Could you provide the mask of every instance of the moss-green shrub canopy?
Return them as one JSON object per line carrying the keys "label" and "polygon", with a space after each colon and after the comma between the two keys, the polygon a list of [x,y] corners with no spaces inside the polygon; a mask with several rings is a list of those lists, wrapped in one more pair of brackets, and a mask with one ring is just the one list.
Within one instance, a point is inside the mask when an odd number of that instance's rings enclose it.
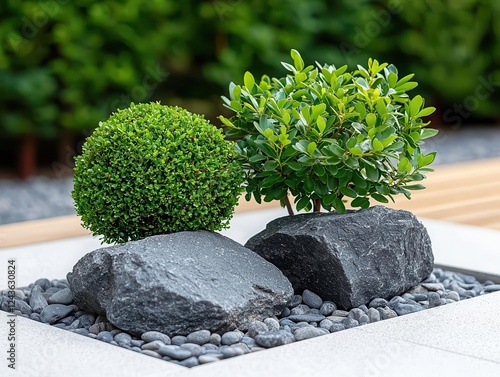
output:
{"label": "moss-green shrub canopy", "polygon": [[241,165],[235,160],[233,143],[225,140],[222,132],[199,115],[193,114],[181,108],[164,106],[157,103],[131,105],[128,109],[118,111],[99,126],[84,144],[82,155],[76,158],[73,196],[77,213],[81,216],[83,225],[97,235],[101,235],[104,242],[123,242],[140,239],[148,236],[188,230],[218,230],[227,227],[240,193],[243,176]]}

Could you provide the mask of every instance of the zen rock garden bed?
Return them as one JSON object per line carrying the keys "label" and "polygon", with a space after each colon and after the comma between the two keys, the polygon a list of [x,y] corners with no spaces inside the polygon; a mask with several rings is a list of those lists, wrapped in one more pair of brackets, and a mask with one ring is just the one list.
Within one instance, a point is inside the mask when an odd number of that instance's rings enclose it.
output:
{"label": "zen rock garden bed", "polygon": [[[433,112],[418,95],[411,99],[405,93],[416,86],[409,75],[399,79],[396,67],[370,59],[367,67],[352,72],[330,65],[305,67],[299,53],[292,49],[293,64],[282,64],[291,73],[280,79],[262,78],[259,82],[247,71],[243,85],[230,84],[230,98],[223,97],[226,106],[237,114],[230,119],[220,117],[231,141],[201,116],[155,103],[134,105],[116,112],[87,139],[81,156],[76,158],[73,198],[83,225],[104,241],[114,245],[92,251],[79,260],[64,280],[39,279],[27,287],[5,291],[0,296],[1,310],[174,363],[191,367],[316,337],[498,291],[500,286],[491,281],[480,282],[471,276],[434,268],[431,241],[424,226],[410,213],[371,205],[370,198],[385,204],[399,193],[410,199],[410,191],[424,188],[418,182],[423,180],[436,153],[421,154],[423,140],[437,134],[420,119]],[[251,238],[244,246],[213,231],[226,228],[243,189],[258,202],[276,200],[288,208],[289,216],[270,221],[265,230]],[[294,215],[294,207],[314,213]]]}

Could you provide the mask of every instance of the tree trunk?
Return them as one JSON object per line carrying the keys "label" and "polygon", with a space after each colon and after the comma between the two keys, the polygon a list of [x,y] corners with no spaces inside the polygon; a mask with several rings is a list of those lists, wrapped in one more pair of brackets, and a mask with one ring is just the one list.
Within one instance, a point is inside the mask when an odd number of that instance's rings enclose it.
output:
{"label": "tree trunk", "polygon": [[36,164],[37,160],[36,156],[37,154],[37,141],[35,135],[24,135],[21,139],[21,144],[18,157],[18,173],[19,177],[23,179],[27,178],[36,174],[37,168]]}

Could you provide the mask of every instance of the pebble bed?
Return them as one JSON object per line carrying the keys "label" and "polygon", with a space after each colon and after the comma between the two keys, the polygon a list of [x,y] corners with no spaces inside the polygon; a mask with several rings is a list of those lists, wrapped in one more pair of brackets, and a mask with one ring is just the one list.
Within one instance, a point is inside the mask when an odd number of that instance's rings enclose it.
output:
{"label": "pebble bed", "polygon": [[[115,327],[103,316],[83,311],[73,304],[73,297],[66,280],[56,280],[40,279],[26,287],[15,290],[15,304],[13,312],[18,315],[150,356],[188,367],[192,367],[274,347],[339,331],[447,304],[493,292],[500,291],[500,285],[488,280],[481,284],[475,277],[436,268],[426,280],[400,296],[396,296],[391,299],[375,298],[369,303],[347,311],[339,310],[333,302],[324,300],[316,294],[308,290],[294,296],[278,317],[272,317],[259,321],[252,322],[246,332],[236,330],[227,332],[221,335],[205,330],[196,331],[186,336],[169,336],[160,332],[150,331],[137,336],[125,332]],[[0,310],[9,311],[7,291],[2,291],[0,295]]]}

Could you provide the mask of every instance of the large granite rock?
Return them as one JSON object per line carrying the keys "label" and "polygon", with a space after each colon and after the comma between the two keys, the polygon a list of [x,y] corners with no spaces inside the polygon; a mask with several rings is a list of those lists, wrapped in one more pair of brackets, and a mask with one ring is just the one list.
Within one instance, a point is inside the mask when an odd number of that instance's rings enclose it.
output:
{"label": "large granite rock", "polygon": [[366,304],[375,297],[389,297],[400,294],[424,279],[433,271],[433,257],[430,239],[424,226],[410,212],[390,209],[382,206],[376,206],[367,209],[343,214],[331,213],[316,213],[283,217],[270,222],[265,230],[251,238],[245,246],[253,250],[281,269],[290,280],[295,290],[308,289],[317,293],[325,300],[331,300],[344,309]]}
{"label": "large granite rock", "polygon": [[197,232],[182,232],[151,237],[141,240],[99,249],[84,256],[67,276],[76,304],[82,309],[106,315],[109,321],[119,328],[134,333],[142,333],[148,331],[158,331],[171,335],[185,335],[191,332],[204,329],[220,333],[234,329],[245,330],[248,323],[278,314],[293,295],[292,286],[280,270],[255,253],[232,240],[216,233],[201,231]]}

